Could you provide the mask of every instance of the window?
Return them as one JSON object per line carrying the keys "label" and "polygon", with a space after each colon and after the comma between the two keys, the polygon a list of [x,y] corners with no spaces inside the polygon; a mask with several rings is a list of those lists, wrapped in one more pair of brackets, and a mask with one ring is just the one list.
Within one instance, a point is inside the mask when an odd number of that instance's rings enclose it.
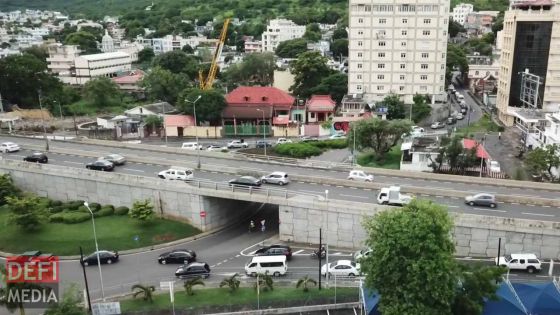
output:
{"label": "window", "polygon": [[428,58],[429,56],[429,54],[427,53],[421,53],[421,57],[424,58]]}
{"label": "window", "polygon": [[383,47],[386,46],[386,42],[384,41],[379,41],[378,43],[378,47],[379,46]]}
{"label": "window", "polygon": [[424,19],[423,22],[425,24],[431,24],[431,19]]}
{"label": "window", "polygon": [[406,53],[401,53],[401,58],[406,58]]}
{"label": "window", "polygon": [[406,47],[406,42],[401,42],[401,47]]}
{"label": "window", "polygon": [[358,85],[356,86],[357,90],[362,90],[362,86],[360,85]]}
{"label": "window", "polygon": [[358,80],[361,80],[362,79],[362,75],[360,74],[358,74],[357,77]]}
{"label": "window", "polygon": [[475,71],[475,75],[479,75],[479,71]]}
{"label": "window", "polygon": [[401,33],[404,37],[405,36],[407,35],[407,31],[406,30],[402,30]]}
{"label": "window", "polygon": [[358,31],[358,35],[363,35],[363,31],[359,30],[361,31]]}
{"label": "window", "polygon": [[382,85],[378,85],[377,88],[378,91],[384,90],[384,86]]}
{"label": "window", "polygon": [[379,19],[379,24],[386,24],[386,20],[387,21],[384,17],[383,19]]}
{"label": "window", "polygon": [[423,30],[423,35],[425,36],[429,36],[430,35],[430,31],[428,30]]}
{"label": "window", "polygon": [[427,75],[421,75],[420,78],[420,80],[427,80]]}
{"label": "window", "polygon": [[399,91],[404,91],[405,87],[406,86],[399,86]]}
{"label": "window", "polygon": [[358,20],[358,24],[359,22],[360,24],[363,23],[363,18],[359,18]]}
{"label": "window", "polygon": [[358,41],[358,46],[363,46],[363,42],[362,41]]}
{"label": "window", "polygon": [[377,65],[378,69],[384,69],[385,68],[385,64],[379,64]]}
{"label": "window", "polygon": [[382,80],[384,79],[384,75],[380,74],[378,76],[377,74],[377,79]]}
{"label": "window", "polygon": [[406,67],[406,65],[404,64],[400,64],[400,69],[405,69]]}
{"label": "window", "polygon": [[360,52],[358,53],[357,54],[358,57],[362,57],[362,53]]}
{"label": "window", "polygon": [[358,69],[361,69],[362,68],[362,64],[360,63],[358,63],[357,66]]}
{"label": "window", "polygon": [[428,69],[428,64],[421,64],[421,69]]}
{"label": "window", "polygon": [[445,58],[445,55],[447,54],[443,53],[442,54],[442,58]]}
{"label": "window", "polygon": [[404,18],[403,20],[402,18],[402,23],[405,24],[409,23],[408,22],[408,19]]}
{"label": "window", "polygon": [[447,31],[444,30],[443,32],[443,36],[447,36]]}
{"label": "window", "polygon": [[405,80],[405,75],[400,75],[399,79],[401,80]]}
{"label": "window", "polygon": [[385,53],[383,52],[379,52],[378,55],[379,58],[384,58],[385,57]]}

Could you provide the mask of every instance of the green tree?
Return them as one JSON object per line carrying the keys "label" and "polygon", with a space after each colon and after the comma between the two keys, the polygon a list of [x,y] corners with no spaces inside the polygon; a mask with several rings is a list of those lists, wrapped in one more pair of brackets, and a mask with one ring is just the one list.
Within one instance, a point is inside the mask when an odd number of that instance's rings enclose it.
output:
{"label": "green tree", "polygon": [[163,118],[157,115],[149,115],[144,119],[144,123],[153,131],[163,126]]}
{"label": "green tree", "polygon": [[176,104],[179,95],[188,85],[188,80],[184,74],[177,74],[165,69],[156,66],[149,71],[144,78],[141,83],[150,99],[155,100],[161,100],[166,101],[172,104]]}
{"label": "green tree", "polygon": [[83,301],[83,297],[79,289],[76,285],[72,285],[69,289],[65,290],[62,300],[47,309],[44,314],[47,315],[87,315],[88,313],[84,307],[80,305]]}
{"label": "green tree", "polygon": [[504,11],[500,12],[499,11],[497,18],[493,21],[492,28],[492,32],[494,33],[495,37],[497,36],[497,32],[503,29]]}
{"label": "green tree", "polygon": [[296,95],[300,97],[307,98],[311,96],[312,89],[321,83],[321,79],[333,73],[327,65],[328,58],[324,57],[318,52],[314,51],[306,52],[299,55],[297,60],[291,65],[291,70],[294,76],[294,84],[289,88]]}
{"label": "green tree", "polygon": [[111,106],[115,106],[119,104],[121,95],[121,93],[117,85],[110,78],[106,77],[99,77],[93,79],[89,81],[84,85],[83,92],[84,99],[87,103],[96,108],[99,109]]}
{"label": "green tree", "polygon": [[23,229],[29,231],[37,230],[44,218],[44,213],[45,209],[39,206],[41,204],[39,198],[32,196],[25,196],[21,197],[5,197],[6,203],[9,210],[10,210],[9,221]]}
{"label": "green tree", "polygon": [[431,112],[431,106],[427,103],[429,102],[429,98],[424,95],[416,94],[413,98],[413,102],[414,102],[412,109],[412,120],[416,123],[420,122],[421,121],[425,118],[429,116]]}
{"label": "green tree", "polygon": [[267,86],[272,85],[273,81],[275,65],[275,57],[273,53],[253,53],[248,55],[244,58],[243,62],[230,66],[223,76],[225,80],[228,84],[228,86],[234,87],[242,85],[254,85]]}
{"label": "green tree", "polygon": [[348,39],[348,34],[345,28],[341,27],[338,28],[334,30],[332,38],[333,41],[339,39]]}
{"label": "green tree", "polygon": [[149,302],[149,303],[153,303],[153,292],[155,291],[155,287],[152,285],[153,286],[146,285],[136,284],[131,287],[131,291],[133,292],[133,298],[136,298],[137,296],[141,296],[143,300]]}
{"label": "green tree", "polygon": [[361,151],[368,149],[372,150],[378,160],[382,160],[387,153],[400,141],[402,135],[410,133],[412,126],[409,120],[382,120],[378,118],[367,119],[361,120],[352,124],[350,128],[355,128],[355,132],[353,131],[348,133],[348,144],[354,145],[354,134],[356,138],[356,148]]}
{"label": "green tree", "polygon": [[184,52],[188,54],[192,54],[194,53],[194,49],[188,44],[186,44],[180,49]]}
{"label": "green tree", "polygon": [[465,149],[463,145],[463,137],[457,136],[451,139],[446,137],[442,139],[437,157],[432,162],[430,165],[433,168],[434,172],[438,172],[443,164],[444,163],[448,165],[453,173],[460,174],[464,174],[467,168],[475,166],[478,164],[478,158],[476,155],[476,148],[469,149]]}
{"label": "green tree", "polygon": [[147,222],[151,221],[154,217],[155,213],[154,212],[154,207],[149,199],[144,200],[138,200],[134,202],[132,207],[129,211],[129,216],[142,222]]}
{"label": "green tree", "polygon": [[285,41],[279,43],[275,51],[276,55],[282,58],[297,58],[299,54],[303,53],[307,51],[307,40],[303,38],[294,39]]}
{"label": "green tree", "polygon": [[46,47],[44,46],[33,46],[22,50],[22,53],[25,53],[33,55],[38,59],[42,61],[47,59],[46,58],[48,57],[48,53]]}
{"label": "green tree", "polygon": [[465,50],[461,47],[455,44],[448,43],[447,48],[446,71],[446,81],[450,83],[451,75],[451,71],[456,67],[464,74],[468,72],[468,62],[466,56]]}
{"label": "green tree", "polygon": [[192,89],[187,89],[182,92],[179,102],[179,107],[182,112],[189,115],[194,115],[194,108],[193,103],[200,95],[200,99],[196,102],[196,118],[198,124],[205,121],[215,124],[220,122],[222,111],[227,105],[224,97],[222,93],[216,89],[204,90],[204,91],[197,88]]}
{"label": "green tree", "polygon": [[176,74],[183,73],[187,75],[193,81],[198,75],[199,64],[199,60],[195,56],[189,55],[184,52],[180,50],[175,50],[168,52],[164,53],[157,56],[153,59],[153,66],[162,68],[170,71]]}
{"label": "green tree", "polygon": [[321,40],[321,32],[318,24],[316,23],[311,23],[306,26],[306,31],[303,36],[303,38],[308,40],[312,42],[315,42]]}
{"label": "green tree", "polygon": [[315,87],[311,89],[311,94],[320,94],[324,95],[328,94],[339,104],[344,96],[347,92],[348,81],[348,77],[345,73],[336,72],[323,78],[319,84]]}
{"label": "green tree", "polygon": [[299,279],[296,285],[296,288],[298,288],[302,287],[304,292],[308,292],[309,290],[309,286],[312,285],[314,286],[318,283],[312,278],[311,278],[307,275]]}
{"label": "green tree", "polygon": [[237,273],[235,273],[235,274],[222,280],[219,286],[220,288],[228,286],[227,287],[229,288],[230,292],[234,292],[235,291],[239,288],[240,284],[240,280],[236,278],[240,275]]}
{"label": "green tree", "polygon": [[452,311],[454,315],[478,315],[482,314],[484,305],[487,300],[498,300],[496,293],[499,284],[502,280],[502,276],[506,271],[505,267],[487,266],[470,266],[462,264],[458,264],[459,271],[459,284],[456,295],[452,305]]}
{"label": "green tree", "polygon": [[400,98],[398,95],[392,93],[388,95],[383,99],[382,103],[387,106],[388,111],[387,118],[389,120],[397,119],[401,119],[405,118],[406,114],[405,113],[405,107],[404,103]]}
{"label": "green tree", "polygon": [[332,42],[331,47],[331,51],[335,57],[346,56],[348,56],[348,39],[337,39]]}
{"label": "green tree", "polygon": [[148,63],[152,61],[155,56],[155,54],[152,48],[147,47],[138,52],[138,63]]}
{"label": "green tree", "polygon": [[201,277],[197,277],[185,281],[184,284],[185,291],[188,296],[190,296],[194,295],[193,287],[197,285],[204,286],[205,286],[205,284]]}
{"label": "green tree", "polygon": [[459,32],[464,32],[466,31],[464,27],[459,23],[451,19],[450,19],[448,27],[448,32],[450,37],[452,38],[456,37]]}
{"label": "green tree", "polygon": [[272,291],[274,288],[274,281],[271,275],[269,275],[267,270],[267,272],[263,274],[262,273],[257,275],[257,280],[254,285],[254,289],[257,290],[257,289],[261,291]]}
{"label": "green tree", "polygon": [[9,174],[3,174],[1,175],[0,176],[0,206],[5,204],[7,201],[6,202],[6,197],[15,197],[20,195],[21,191],[15,186],[11,177]]}
{"label": "green tree", "polygon": [[71,33],[67,35],[64,41],[64,44],[69,45],[78,45],[80,50],[82,50],[86,54],[90,54],[99,53],[100,51],[97,46],[97,40],[94,34],[84,31],[76,31],[78,32]]}
{"label": "green tree", "polygon": [[525,159],[525,163],[530,170],[534,173],[539,175],[544,173],[544,171],[548,172],[549,176],[553,181],[555,177],[552,171],[553,168],[560,169],[560,146],[556,144],[549,144],[543,148],[539,148],[535,149],[528,153]]}
{"label": "green tree", "polygon": [[451,236],[452,228],[452,221],[446,209],[429,201],[414,200],[403,208],[394,208],[389,211],[384,211],[366,220],[364,224],[367,234],[366,244],[372,249],[371,254],[362,260],[362,269],[366,276],[365,282],[367,287],[377,289],[380,294],[379,310],[383,315],[430,314],[451,314],[451,306],[456,294],[457,278],[456,273],[456,264],[453,256],[454,246]]}

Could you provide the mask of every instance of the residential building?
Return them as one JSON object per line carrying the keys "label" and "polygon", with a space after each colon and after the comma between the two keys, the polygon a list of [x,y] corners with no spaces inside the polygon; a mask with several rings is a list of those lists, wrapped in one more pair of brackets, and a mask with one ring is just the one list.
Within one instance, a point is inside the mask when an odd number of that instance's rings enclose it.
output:
{"label": "residential building", "polygon": [[4,49],[0,48],[0,59],[8,56],[15,55],[21,55],[21,51],[15,49],[7,48]]}
{"label": "residential building", "polygon": [[327,56],[330,52],[330,42],[325,40],[319,40],[321,41],[311,43],[307,43],[307,49],[309,50],[316,51],[320,52],[322,56]]}
{"label": "residential building", "polygon": [[162,38],[144,38],[141,36],[136,37],[136,43],[140,44],[144,47],[148,48],[152,48],[155,54],[159,54],[169,52],[175,50],[180,50],[187,44],[193,48],[195,48],[202,44],[209,46],[213,46],[217,45],[218,39],[209,39],[204,36],[193,36],[186,38],[179,35],[167,35]]}
{"label": "residential building", "polygon": [[401,149],[402,155],[400,165],[400,170],[404,171],[431,172],[433,170],[430,165],[436,160],[440,146],[440,140],[436,137],[413,137],[409,138],[401,144]]}
{"label": "residential building", "polygon": [[473,4],[461,3],[459,4],[453,8],[453,12],[452,16],[454,21],[462,25],[464,25],[467,19],[467,17],[472,11],[473,13]]}
{"label": "residential building", "polygon": [[534,129],[535,132],[529,134],[527,138],[527,146],[533,148],[542,147],[553,144],[560,145],[560,111],[555,113],[549,113],[545,114],[544,119],[541,124],[537,125]]}
{"label": "residential building", "polygon": [[276,49],[279,43],[285,41],[302,37],[306,31],[306,27],[295,24],[293,21],[285,19],[274,19],[269,22],[266,31],[262,35],[262,48],[264,52],[274,52]]}
{"label": "residential building", "polygon": [[321,123],[327,121],[334,116],[336,106],[336,102],[332,99],[330,95],[312,95],[310,99],[306,102],[307,120],[308,123]]}
{"label": "residential building", "polygon": [[84,84],[93,78],[102,76],[113,77],[117,76],[118,73],[131,70],[131,59],[129,54],[124,52],[111,52],[107,53],[104,53],[88,55],[83,55],[76,58],[75,61],[76,84],[80,85]]}
{"label": "residential building", "polygon": [[158,102],[150,104],[140,105],[125,111],[125,115],[131,117],[138,118],[142,118],[155,115],[160,116],[166,115],[173,114],[177,113],[177,109],[169,103],[165,102]]}
{"label": "residential building", "polygon": [[[528,108],[544,112],[555,112],[560,110],[560,5],[556,5],[552,0],[540,0],[536,2],[513,2],[504,17],[503,41],[501,53],[497,103],[498,119],[508,126],[517,125],[531,125],[530,120],[537,114],[529,114],[519,109]],[[523,88],[522,84],[523,78],[536,81],[530,88]]]}
{"label": "residential building", "polygon": [[105,34],[102,38],[101,49],[102,52],[106,53],[110,52],[114,52],[115,50],[114,42],[112,37],[108,34],[108,30],[105,30]]}
{"label": "residential building", "polygon": [[144,90],[140,85],[141,82],[145,75],[143,71],[139,69],[135,69],[123,75],[120,75],[111,79],[117,84],[120,89],[126,92],[140,92]]}
{"label": "residential building", "polygon": [[245,53],[253,53],[257,52],[257,53],[262,51],[262,42],[258,40],[254,40],[251,36],[251,38],[244,41],[244,49]]}
{"label": "residential building", "polygon": [[467,58],[469,64],[468,79],[468,83],[470,91],[476,94],[493,93],[497,86],[497,81],[499,77],[499,69],[500,65],[499,62],[493,61],[492,57],[476,54],[474,55],[468,55]]}
{"label": "residential building", "polygon": [[165,132],[168,136],[173,137],[183,137],[185,130],[189,129],[189,127],[194,127],[195,125],[194,121],[194,117],[190,115],[164,115],[164,122]]}
{"label": "residential building", "polygon": [[75,60],[79,55],[81,51],[79,49],[77,45],[64,45],[57,43],[48,46],[48,52],[49,56],[46,60],[48,64],[48,69],[60,79],[63,83],[70,84],[77,84],[76,78],[75,67]]}
{"label": "residential building", "polygon": [[492,31],[491,28],[495,17],[492,15],[479,12],[470,12],[467,17],[463,26],[468,29],[470,28],[479,30],[479,33],[482,34],[487,33]]}
{"label": "residential building", "polygon": [[396,93],[407,103],[412,103],[412,98],[416,93],[432,95],[432,101],[440,101],[445,99],[445,79],[449,0],[426,0],[419,4],[402,4],[402,0],[384,0],[383,3],[364,4],[363,0],[350,0],[349,37],[349,63],[348,94],[364,94],[364,98],[369,101],[380,101],[389,93]]}
{"label": "residential building", "polygon": [[367,102],[364,98],[364,94],[359,94],[348,94],[344,96],[341,102],[340,113],[343,117],[355,117],[362,116],[366,112]]}

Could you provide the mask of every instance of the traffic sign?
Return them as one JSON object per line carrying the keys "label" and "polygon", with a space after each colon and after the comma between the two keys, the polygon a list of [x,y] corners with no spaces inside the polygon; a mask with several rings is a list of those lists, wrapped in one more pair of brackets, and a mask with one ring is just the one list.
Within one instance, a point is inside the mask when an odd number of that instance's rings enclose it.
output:
{"label": "traffic sign", "polygon": [[116,315],[121,314],[120,303],[118,302],[111,302],[109,303],[96,303],[92,304],[92,314],[95,315]]}
{"label": "traffic sign", "polygon": [[200,216],[201,218],[205,218],[206,216],[206,211],[202,210],[201,212],[200,210]]}

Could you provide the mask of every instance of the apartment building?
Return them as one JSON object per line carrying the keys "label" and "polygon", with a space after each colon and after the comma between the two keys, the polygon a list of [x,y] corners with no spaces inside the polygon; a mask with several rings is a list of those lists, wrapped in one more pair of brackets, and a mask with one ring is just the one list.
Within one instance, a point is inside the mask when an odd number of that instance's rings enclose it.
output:
{"label": "apartment building", "polygon": [[460,23],[458,24],[464,25],[466,21],[469,14],[473,12],[473,4],[461,3],[457,5],[457,6],[453,8],[453,12],[452,16],[454,21]]}
{"label": "apartment building", "polygon": [[[553,0],[541,0],[537,1],[520,1],[512,2],[509,10],[505,12],[501,55],[497,102],[498,117],[505,125],[523,125],[527,111],[523,109],[537,110],[544,113],[549,112],[556,112],[560,110],[560,61],[560,5],[555,5]],[[527,78],[528,74],[538,79],[540,84],[528,89],[522,87],[523,77]],[[528,99],[527,95],[532,95]]]}
{"label": "apartment building", "polygon": [[348,94],[363,94],[368,101],[380,101],[389,93],[395,93],[408,103],[412,103],[412,98],[416,93],[432,95],[432,101],[440,100],[445,95],[445,77],[449,14],[449,0],[423,0],[421,5],[417,0],[406,4],[401,0],[350,0],[349,39],[349,65]]}
{"label": "apartment building", "polygon": [[46,60],[48,64],[48,69],[58,77],[63,83],[68,84],[76,84],[75,71],[75,60],[79,55],[81,51],[79,49],[77,45],[64,45],[57,43],[48,46],[48,52],[49,56]]}
{"label": "apartment building", "polygon": [[263,52],[274,52],[280,42],[303,37],[307,27],[295,24],[293,21],[285,19],[274,19],[269,22],[266,31],[262,35],[262,48]]}
{"label": "apartment building", "polygon": [[185,45],[189,45],[190,47],[195,48],[201,45],[216,46],[218,41],[217,39],[209,39],[204,36],[192,36],[185,38],[179,35],[167,35],[161,38],[144,38],[141,36],[136,37],[136,42],[147,48],[152,48],[156,55],[168,52],[175,50],[181,50]]}

